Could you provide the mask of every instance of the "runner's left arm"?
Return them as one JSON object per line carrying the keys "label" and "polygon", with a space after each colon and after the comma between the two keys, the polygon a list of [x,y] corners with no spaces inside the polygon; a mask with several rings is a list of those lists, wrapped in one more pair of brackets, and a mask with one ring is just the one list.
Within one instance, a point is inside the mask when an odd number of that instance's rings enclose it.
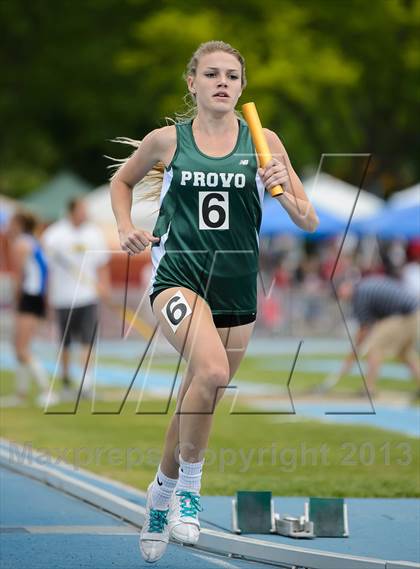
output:
{"label": "runner's left arm", "polygon": [[302,183],[292,166],[289,156],[283,144],[277,134],[268,129],[264,128],[263,130],[272,155],[272,158],[265,168],[260,168],[259,171],[261,177],[267,190],[277,185],[281,185],[285,192],[275,197],[285,209],[294,223],[305,231],[314,232],[319,224],[319,220],[315,211],[307,196]]}

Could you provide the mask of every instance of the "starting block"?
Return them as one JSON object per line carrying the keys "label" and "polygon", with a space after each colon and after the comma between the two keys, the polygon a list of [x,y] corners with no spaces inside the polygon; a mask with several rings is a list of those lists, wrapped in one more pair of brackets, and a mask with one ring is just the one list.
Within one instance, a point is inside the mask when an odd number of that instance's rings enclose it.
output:
{"label": "starting block", "polygon": [[276,530],[278,534],[289,537],[311,539],[317,537],[349,537],[347,506],[342,498],[317,498],[311,497],[304,507],[304,515],[298,518],[287,515],[283,515],[275,514]]}
{"label": "starting block", "polygon": [[238,491],[232,501],[232,531],[238,534],[242,533],[263,534],[273,533],[294,538],[312,539],[316,537],[349,537],[347,506],[342,498],[322,498],[310,497],[309,502],[305,502],[303,515],[299,517],[293,517],[287,514],[283,515],[274,512],[274,503],[271,492]]}
{"label": "starting block", "polygon": [[232,531],[238,534],[242,533],[265,534],[276,532],[276,527],[274,513],[274,504],[271,492],[242,491],[238,491],[232,501]]}
{"label": "starting block", "polygon": [[275,514],[276,532],[280,535],[295,538],[312,539],[315,537],[314,530],[314,526],[313,522],[306,520],[304,516],[297,518],[286,515],[282,516]]}
{"label": "starting block", "polygon": [[309,503],[305,503],[305,519],[312,522],[314,527],[314,532],[316,537],[349,537],[348,515],[347,506],[342,498],[320,498],[310,497]]}

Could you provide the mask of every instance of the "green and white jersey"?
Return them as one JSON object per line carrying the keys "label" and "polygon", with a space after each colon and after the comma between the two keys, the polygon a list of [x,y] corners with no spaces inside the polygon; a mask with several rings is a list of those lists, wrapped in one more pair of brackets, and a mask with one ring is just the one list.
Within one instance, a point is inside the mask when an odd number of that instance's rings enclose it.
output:
{"label": "green and white jersey", "polygon": [[239,132],[235,147],[231,153],[221,158],[207,156],[198,149],[193,136],[191,120],[176,124],[177,146],[175,154],[169,166],[165,169],[160,199],[160,210],[153,232],[161,241],[152,245],[153,272],[149,294],[172,286],[184,286],[194,291],[207,300],[213,314],[245,314],[257,311],[256,283],[258,272],[259,240],[258,235],[261,223],[264,186],[257,172],[258,165],[254,146],[245,120],[239,119]]}

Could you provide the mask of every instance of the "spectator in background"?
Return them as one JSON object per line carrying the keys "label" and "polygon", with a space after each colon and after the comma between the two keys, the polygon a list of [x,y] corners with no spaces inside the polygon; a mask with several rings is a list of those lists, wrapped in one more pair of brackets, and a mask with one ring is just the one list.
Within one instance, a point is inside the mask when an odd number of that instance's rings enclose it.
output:
{"label": "spectator in background", "polygon": [[320,249],[316,255],[319,259],[320,264],[319,273],[324,281],[329,281],[334,276],[335,279],[340,278],[354,264],[353,257],[353,253],[352,249],[354,245],[341,249],[341,239],[336,237],[326,241],[325,245]]}
{"label": "spectator in background", "polygon": [[288,288],[289,284],[289,273],[283,268],[281,259],[277,259],[272,276],[272,280],[270,284],[270,278],[271,274],[268,271],[263,277],[263,272],[260,268],[261,286],[261,290],[258,301],[259,302],[261,318],[265,328],[272,333],[277,332],[284,319],[284,315],[283,306],[284,300],[283,296],[284,290]]}
{"label": "spectator in background", "polygon": [[[83,200],[79,198],[69,201],[67,217],[58,221],[47,228],[42,237],[49,260],[50,270],[50,278],[49,295],[50,303],[55,309],[61,340],[60,361],[61,359],[63,389],[62,396],[63,400],[75,398],[70,377],[70,346],[73,340],[78,339],[81,345],[80,361],[82,372],[87,368],[89,353],[96,334],[98,319],[98,299],[108,300],[110,293],[110,277],[108,264],[109,256],[102,232],[92,223],[88,221],[86,206]],[[83,393],[87,393],[91,387],[91,377],[86,372],[83,383]],[[81,383],[82,376],[78,380],[78,387]]]}
{"label": "spectator in background", "polygon": [[273,277],[274,279],[274,283],[277,288],[288,288],[290,285],[290,281],[291,279],[289,274],[284,265],[283,260],[279,259],[274,269],[274,273]]}
{"label": "spectator in background", "polygon": [[313,254],[305,257],[300,264],[298,278],[301,279],[302,303],[304,320],[306,325],[312,328],[317,325],[317,322],[322,322],[325,295],[324,293],[325,289],[324,282],[321,276],[321,271],[320,260],[317,255]]}
{"label": "spectator in background", "polygon": [[[409,367],[417,386],[416,396],[420,396],[420,367],[416,344],[418,325],[420,316],[419,303],[418,299],[407,291],[406,287],[396,279],[385,276],[369,276],[357,282],[351,279],[345,278],[337,285],[337,292],[340,300],[350,301],[354,315],[360,325],[356,337],[355,346],[361,356],[367,358],[367,369],[366,382],[370,395],[374,394],[376,381],[383,361],[387,358],[398,358]],[[352,351],[345,359],[339,373],[331,376],[323,384],[323,388],[331,388],[345,375],[351,370],[355,357]]]}
{"label": "spectator in background", "polygon": [[[16,311],[14,341],[14,348],[18,364],[16,375],[16,395],[2,400],[2,406],[24,403],[28,398],[32,378],[36,381],[39,391],[36,401],[42,407],[48,402],[49,384],[48,376],[41,362],[39,362],[31,351],[31,343],[46,313],[47,262],[39,242],[35,236],[37,225],[37,220],[32,214],[24,212],[18,212],[11,218],[8,230],[8,235],[11,240],[11,259],[15,282],[16,300]],[[56,403],[56,398],[52,392],[48,404]]]}
{"label": "spectator in background", "polygon": [[401,269],[401,281],[408,290],[420,300],[420,239],[414,240],[407,245],[407,262]]}

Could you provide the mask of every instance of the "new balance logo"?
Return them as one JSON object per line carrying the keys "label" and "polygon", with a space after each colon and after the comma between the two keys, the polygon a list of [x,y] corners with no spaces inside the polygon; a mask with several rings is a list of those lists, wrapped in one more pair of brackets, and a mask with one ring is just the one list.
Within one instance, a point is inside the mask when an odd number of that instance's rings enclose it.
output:
{"label": "new balance logo", "polygon": [[248,165],[248,161],[249,163],[248,159],[243,159],[245,160],[240,160],[239,164],[242,165]]}

